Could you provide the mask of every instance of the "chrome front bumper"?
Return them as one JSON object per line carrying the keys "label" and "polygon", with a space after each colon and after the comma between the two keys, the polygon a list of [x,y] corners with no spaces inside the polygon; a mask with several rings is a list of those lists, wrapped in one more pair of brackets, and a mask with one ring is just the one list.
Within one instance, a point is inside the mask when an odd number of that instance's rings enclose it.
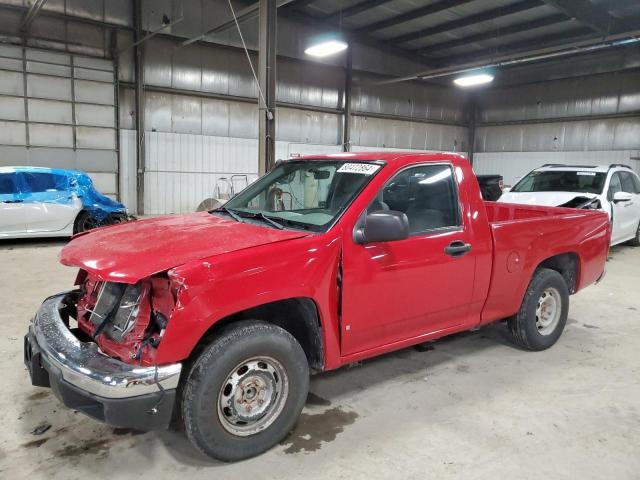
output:
{"label": "chrome front bumper", "polygon": [[29,353],[26,348],[39,350],[41,366],[51,374],[53,370],[63,381],[81,391],[105,399],[122,399],[160,393],[177,388],[179,382],[182,364],[177,363],[155,367],[145,367],[128,364],[103,354],[94,342],[81,342],[68,327],[68,308],[64,301],[68,294],[61,294],[47,298],[41,306],[33,320],[29,330],[28,339],[25,345],[25,364]]}

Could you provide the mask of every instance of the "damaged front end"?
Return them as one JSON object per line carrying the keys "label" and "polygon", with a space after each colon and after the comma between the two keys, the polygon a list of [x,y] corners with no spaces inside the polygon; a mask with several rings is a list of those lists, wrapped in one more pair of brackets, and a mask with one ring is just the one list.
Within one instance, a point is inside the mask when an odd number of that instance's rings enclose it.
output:
{"label": "damaged front end", "polygon": [[103,281],[81,269],[77,279],[79,289],[50,297],[44,301],[33,320],[25,337],[24,361],[29,371],[33,385],[51,388],[56,396],[67,406],[114,426],[144,430],[167,427],[171,419],[182,367],[181,363],[158,365],[155,361],[157,348],[161,341],[173,308],[177,292],[166,275],[155,275],[132,284]]}
{"label": "damaged front end", "polygon": [[145,365],[154,365],[157,348],[161,342],[176,301],[177,288],[172,288],[172,283],[166,274],[155,275],[132,284],[103,281],[81,269],[76,282],[80,289],[80,294],[76,306],[78,325],[81,331],[90,336],[105,353],[124,362]]}
{"label": "damaged front end", "polygon": [[596,197],[580,196],[576,196],[570,200],[558,206],[561,207],[581,209],[600,209],[602,208],[600,200]]}

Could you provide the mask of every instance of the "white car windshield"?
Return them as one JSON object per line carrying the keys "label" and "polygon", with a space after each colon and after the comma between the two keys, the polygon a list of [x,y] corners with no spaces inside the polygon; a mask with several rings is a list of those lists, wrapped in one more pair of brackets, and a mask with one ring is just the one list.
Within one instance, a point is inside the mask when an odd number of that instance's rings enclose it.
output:
{"label": "white car windshield", "polygon": [[321,232],[328,229],[383,166],[383,162],[351,162],[344,160],[293,160],[283,162],[268,174],[255,182],[225,204],[222,210],[235,217],[262,220],[272,224]]}
{"label": "white car windshield", "polygon": [[602,172],[584,171],[564,171],[546,170],[544,171],[532,171],[519,181],[511,190],[513,192],[570,192],[599,194],[602,192],[607,173]]}

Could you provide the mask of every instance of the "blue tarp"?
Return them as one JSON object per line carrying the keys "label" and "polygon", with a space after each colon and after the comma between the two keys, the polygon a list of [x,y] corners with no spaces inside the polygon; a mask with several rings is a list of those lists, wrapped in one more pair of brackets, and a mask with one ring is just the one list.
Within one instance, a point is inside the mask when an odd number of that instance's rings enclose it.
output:
{"label": "blue tarp", "polygon": [[124,205],[109,198],[99,192],[95,189],[89,176],[84,172],[73,170],[55,169],[39,167],[1,167],[0,172],[0,201],[37,202],[69,204],[75,195],[81,200],[84,210],[88,211],[99,223],[111,214],[126,214],[126,209]]}

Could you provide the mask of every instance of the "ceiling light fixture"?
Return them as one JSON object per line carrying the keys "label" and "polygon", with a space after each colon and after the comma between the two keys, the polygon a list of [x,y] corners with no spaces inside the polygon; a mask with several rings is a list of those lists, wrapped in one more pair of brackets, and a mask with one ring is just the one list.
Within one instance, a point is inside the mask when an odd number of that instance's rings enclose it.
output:
{"label": "ceiling light fixture", "polygon": [[312,56],[319,57],[325,57],[342,51],[348,48],[348,44],[342,40],[334,39],[326,40],[312,45],[305,49],[305,54]]}
{"label": "ceiling light fixture", "polygon": [[486,73],[477,73],[475,74],[467,75],[454,79],[454,83],[459,86],[464,87],[468,87],[480,85],[489,83],[494,80],[494,76],[490,74]]}

